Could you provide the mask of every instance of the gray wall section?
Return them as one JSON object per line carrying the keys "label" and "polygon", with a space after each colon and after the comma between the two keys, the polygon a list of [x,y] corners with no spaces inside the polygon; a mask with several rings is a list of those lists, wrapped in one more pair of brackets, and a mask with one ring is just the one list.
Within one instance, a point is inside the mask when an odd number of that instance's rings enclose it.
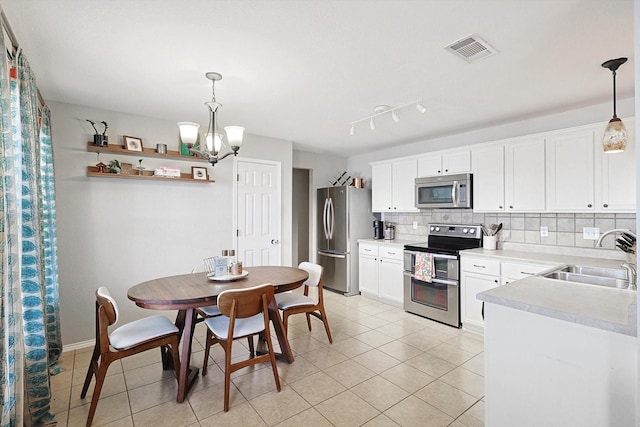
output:
{"label": "gray wall section", "polygon": [[309,177],[310,171],[306,169],[293,168],[293,197],[292,214],[293,226],[292,251],[293,257],[292,264],[297,265],[301,262],[309,260],[310,250],[310,235],[312,231],[310,228],[310,186]]}
{"label": "gray wall section", "polygon": [[[221,249],[233,246],[233,157],[227,158],[208,171],[216,183],[210,184],[93,178],[86,176],[86,167],[98,163],[96,154],[87,152],[86,144],[94,132],[85,119],[109,122],[108,134],[111,143],[119,143],[123,134],[141,138],[145,147],[153,147],[158,143],[167,144],[170,150],[177,150],[178,133],[175,121],[162,120],[49,101],[52,114],[54,161],[56,175],[61,314],[63,341],[66,345],[94,339],[94,291],[101,285],[107,285],[120,307],[121,323],[158,313],[138,308],[127,297],[127,290],[135,284],[158,277],[188,273],[206,257],[220,254]],[[282,162],[282,265],[291,265],[292,142],[246,134],[239,157],[272,160]],[[179,166],[186,172],[195,163],[149,158],[144,158],[142,165],[149,170],[159,166]],[[113,158],[137,164],[138,157],[109,155],[103,152],[99,159],[106,164]],[[176,313],[164,313],[173,318]]]}

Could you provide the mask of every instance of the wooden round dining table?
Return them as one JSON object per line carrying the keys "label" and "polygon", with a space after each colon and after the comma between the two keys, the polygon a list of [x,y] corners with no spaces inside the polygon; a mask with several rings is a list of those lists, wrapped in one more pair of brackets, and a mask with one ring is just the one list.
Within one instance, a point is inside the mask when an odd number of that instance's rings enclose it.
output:
{"label": "wooden round dining table", "polygon": [[[218,281],[208,278],[206,273],[185,274],[154,279],[135,285],[128,290],[128,298],[141,308],[160,310],[178,310],[175,323],[181,333],[182,338],[181,361],[178,376],[178,389],[177,402],[183,402],[191,386],[197,377],[199,369],[190,366],[191,347],[195,325],[195,309],[204,306],[215,305],[219,294],[225,290],[247,288],[269,283],[274,284],[276,293],[292,290],[302,285],[309,275],[306,271],[298,268],[279,266],[261,266],[257,267],[245,267],[248,276],[230,281]],[[277,336],[281,352],[277,357],[291,363],[294,359],[275,300],[274,298],[269,304],[269,316]],[[163,366],[166,370],[171,367],[171,357],[163,351]]]}

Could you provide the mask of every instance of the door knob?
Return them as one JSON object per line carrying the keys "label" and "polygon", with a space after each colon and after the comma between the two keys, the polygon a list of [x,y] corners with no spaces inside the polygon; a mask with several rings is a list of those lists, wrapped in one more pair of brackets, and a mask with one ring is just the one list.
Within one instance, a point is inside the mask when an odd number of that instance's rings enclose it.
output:
{"label": "door knob", "polygon": [[276,239],[272,239],[271,242],[271,244],[275,244],[274,245],[279,243],[280,242]]}

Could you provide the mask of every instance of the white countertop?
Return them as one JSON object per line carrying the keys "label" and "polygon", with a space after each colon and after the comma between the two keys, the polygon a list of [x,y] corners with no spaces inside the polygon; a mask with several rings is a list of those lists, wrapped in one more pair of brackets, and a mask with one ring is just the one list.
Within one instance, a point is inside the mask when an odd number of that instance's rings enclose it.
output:
{"label": "white countertop", "polygon": [[[416,243],[419,241],[411,240],[407,240],[395,239],[391,240],[379,239],[374,239],[358,239],[358,243],[376,244],[377,245],[386,246],[403,247],[408,244]],[[426,238],[422,241],[422,242],[426,241]]]}
{"label": "white countertop", "polygon": [[[631,336],[637,336],[637,291],[570,282],[536,276],[532,276],[478,294],[477,298],[483,301],[562,320]],[[590,266],[619,268],[624,259],[604,259],[593,256],[535,252],[508,249],[491,251],[480,249],[463,251],[462,255],[486,256],[508,261],[547,263],[551,266],[568,264]]]}

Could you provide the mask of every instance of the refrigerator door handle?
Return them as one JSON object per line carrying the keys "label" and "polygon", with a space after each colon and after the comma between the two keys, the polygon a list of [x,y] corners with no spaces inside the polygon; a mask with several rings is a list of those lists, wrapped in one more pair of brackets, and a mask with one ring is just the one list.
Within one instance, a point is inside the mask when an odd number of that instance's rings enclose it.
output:
{"label": "refrigerator door handle", "polygon": [[334,223],[335,218],[334,213],[333,199],[329,198],[329,211],[330,215],[329,226],[329,239],[333,239]]}
{"label": "refrigerator door handle", "polygon": [[346,255],[344,254],[337,254],[323,251],[319,250],[317,254],[333,258],[338,258],[342,259],[346,258]]}
{"label": "refrigerator door handle", "polygon": [[328,241],[329,238],[328,227],[327,221],[328,217],[328,205],[329,199],[325,197],[325,201],[323,209],[323,226],[325,237]]}

